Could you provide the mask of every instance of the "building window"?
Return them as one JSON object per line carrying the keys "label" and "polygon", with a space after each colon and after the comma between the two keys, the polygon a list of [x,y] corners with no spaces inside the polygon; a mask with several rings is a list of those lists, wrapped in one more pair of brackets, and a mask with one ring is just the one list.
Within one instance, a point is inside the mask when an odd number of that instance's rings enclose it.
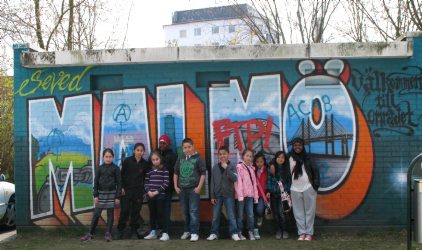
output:
{"label": "building window", "polygon": [[195,28],[194,31],[194,35],[196,36],[200,36],[201,34],[201,28]]}
{"label": "building window", "polygon": [[180,38],[186,38],[187,36],[187,31],[185,30],[180,30],[179,34]]}
{"label": "building window", "polygon": [[213,28],[212,26],[212,34],[218,34],[219,32],[219,27],[218,26],[214,26]]}
{"label": "building window", "polygon": [[235,25],[229,25],[229,33],[231,33],[235,32]]}

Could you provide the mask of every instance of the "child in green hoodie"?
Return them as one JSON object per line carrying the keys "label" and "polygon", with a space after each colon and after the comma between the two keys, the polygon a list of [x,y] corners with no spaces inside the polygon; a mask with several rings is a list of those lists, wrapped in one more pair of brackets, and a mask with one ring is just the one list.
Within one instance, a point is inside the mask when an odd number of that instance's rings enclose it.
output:
{"label": "child in green hoodie", "polygon": [[206,164],[204,159],[195,151],[194,147],[193,140],[189,138],[185,138],[182,143],[184,154],[177,159],[174,170],[174,185],[175,190],[179,195],[181,204],[184,223],[184,232],[180,239],[186,239],[190,236],[190,241],[197,241],[199,238],[199,214],[200,192],[205,181],[206,169]]}

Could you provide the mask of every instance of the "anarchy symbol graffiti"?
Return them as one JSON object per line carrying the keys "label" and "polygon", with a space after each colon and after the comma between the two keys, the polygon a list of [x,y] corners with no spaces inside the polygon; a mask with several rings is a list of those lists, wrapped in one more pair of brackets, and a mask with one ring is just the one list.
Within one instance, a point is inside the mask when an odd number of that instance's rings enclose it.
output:
{"label": "anarchy symbol graffiti", "polygon": [[129,121],[131,115],[131,111],[130,107],[126,104],[120,104],[116,106],[113,113],[113,120],[117,123],[122,124],[127,122],[128,121]]}

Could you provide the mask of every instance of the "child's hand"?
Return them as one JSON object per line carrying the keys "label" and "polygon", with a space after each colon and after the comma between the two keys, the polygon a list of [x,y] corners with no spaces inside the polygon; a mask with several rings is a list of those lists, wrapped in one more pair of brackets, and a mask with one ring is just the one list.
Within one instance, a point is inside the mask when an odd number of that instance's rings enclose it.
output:
{"label": "child's hand", "polygon": [[125,191],[123,187],[121,191],[123,197],[124,195],[125,197]]}
{"label": "child's hand", "polygon": [[177,194],[180,194],[181,190],[179,187],[175,186],[175,190]]}
{"label": "child's hand", "polygon": [[260,198],[254,198],[254,204],[258,204],[258,199]]}
{"label": "child's hand", "polygon": [[201,189],[198,187],[197,186],[194,190],[194,191],[196,194],[200,194]]}
{"label": "child's hand", "polygon": [[120,200],[119,199],[115,199],[115,204],[116,206],[120,204]]}
{"label": "child's hand", "polygon": [[217,200],[215,199],[211,199],[212,206],[213,204],[214,206],[217,202]]}
{"label": "child's hand", "polygon": [[266,195],[267,199],[270,199],[270,194],[269,191]]}
{"label": "child's hand", "polygon": [[98,197],[94,197],[94,204],[97,206],[99,202]]}
{"label": "child's hand", "polygon": [[155,196],[154,192],[150,191],[148,191],[148,195],[151,199],[152,198]]}

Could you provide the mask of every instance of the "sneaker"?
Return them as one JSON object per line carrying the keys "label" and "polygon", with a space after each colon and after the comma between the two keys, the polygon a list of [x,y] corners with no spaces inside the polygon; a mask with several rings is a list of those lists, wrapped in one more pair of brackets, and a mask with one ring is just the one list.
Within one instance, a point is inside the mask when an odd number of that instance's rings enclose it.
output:
{"label": "sneaker", "polygon": [[261,238],[259,234],[259,230],[258,229],[254,229],[253,232],[254,237],[257,241],[258,240]]}
{"label": "sneaker", "polygon": [[149,234],[143,238],[147,240],[153,239],[157,239],[156,231],[155,230],[151,230]]}
{"label": "sneaker", "polygon": [[239,236],[240,240],[246,240],[246,236],[245,238],[242,233],[238,233],[238,238]]}
{"label": "sneaker", "polygon": [[250,231],[248,232],[249,236],[249,240],[252,240],[250,241],[255,240],[254,233],[253,231]]}
{"label": "sneaker", "polygon": [[190,232],[184,232],[180,238],[180,239],[185,240],[189,238],[189,236],[191,236]]}
{"label": "sneaker", "polygon": [[257,226],[260,227],[262,226],[263,221],[263,217],[257,217]]}
{"label": "sneaker", "polygon": [[193,242],[198,241],[199,237],[199,235],[197,234],[191,234],[191,238],[190,241]]}
{"label": "sneaker", "polygon": [[304,240],[306,235],[305,234],[301,234],[303,235],[300,235],[298,239],[299,241],[303,241]]}
{"label": "sneaker", "polygon": [[305,235],[307,236],[303,239],[307,241],[312,241],[313,237],[312,235]]}
{"label": "sneaker", "polygon": [[277,231],[275,238],[278,240],[280,240],[282,238],[282,234],[281,231]]}
{"label": "sneaker", "polygon": [[219,237],[215,234],[210,234],[210,235],[207,239],[207,240],[212,241],[213,240],[217,240],[218,238]]}
{"label": "sneaker", "polygon": [[240,241],[241,239],[238,234],[233,234],[231,238],[235,241]]}
{"label": "sneaker", "polygon": [[106,242],[111,242],[112,241],[112,237],[110,233],[108,232],[106,232],[104,238]]}
{"label": "sneaker", "polygon": [[288,232],[287,231],[283,231],[282,237],[284,238],[282,239],[288,239],[289,235],[288,237]]}
{"label": "sneaker", "polygon": [[80,241],[84,242],[89,241],[93,238],[92,234],[88,233],[87,234],[81,237],[80,240]]}
{"label": "sneaker", "polygon": [[162,233],[162,235],[159,240],[162,241],[168,241],[170,239],[168,234],[166,233]]}

